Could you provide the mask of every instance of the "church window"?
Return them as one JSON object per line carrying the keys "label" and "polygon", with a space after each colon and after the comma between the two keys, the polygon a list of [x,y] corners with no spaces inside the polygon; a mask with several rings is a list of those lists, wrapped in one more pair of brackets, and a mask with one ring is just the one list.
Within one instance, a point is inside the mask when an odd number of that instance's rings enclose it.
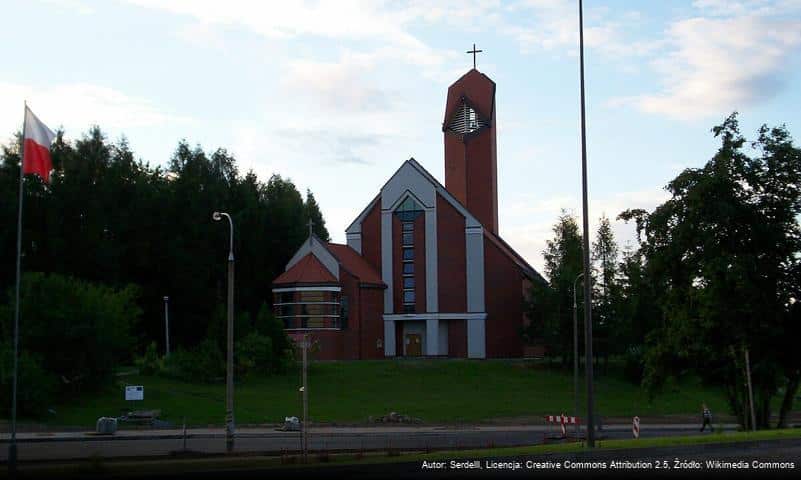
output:
{"label": "church window", "polygon": [[415,294],[414,290],[405,290],[403,293],[403,300],[405,304],[413,304],[415,301]]}
{"label": "church window", "polygon": [[402,224],[402,231],[405,232],[409,232],[413,231],[414,227],[414,224],[410,222],[406,222]]}
{"label": "church window", "polygon": [[403,273],[404,275],[409,274],[414,274],[414,264],[411,262],[407,262],[403,264]]}
{"label": "church window", "polygon": [[340,293],[326,290],[304,290],[276,293],[274,305],[276,316],[283,321],[285,329],[290,330],[325,329],[342,329],[347,327],[347,300],[340,297]]}
{"label": "church window", "polygon": [[451,119],[448,125],[448,130],[455,133],[463,135],[477,131],[486,126],[487,124],[469,104],[464,100]]}
{"label": "church window", "polygon": [[[413,222],[418,216],[424,212],[423,208],[410,196],[407,196],[395,211],[395,215],[403,222]],[[404,223],[404,231],[408,231],[405,225],[408,223]],[[407,227],[411,229],[412,227]]]}
{"label": "church window", "polygon": [[404,248],[403,251],[403,260],[413,260],[414,258],[414,248],[409,247],[411,248]]}
{"label": "church window", "polygon": [[405,232],[404,231],[402,240],[404,246],[409,246],[413,244],[413,233],[409,232]]}
{"label": "church window", "polygon": [[415,284],[415,280],[414,277],[404,277],[403,280],[403,288],[406,289],[414,289]]}

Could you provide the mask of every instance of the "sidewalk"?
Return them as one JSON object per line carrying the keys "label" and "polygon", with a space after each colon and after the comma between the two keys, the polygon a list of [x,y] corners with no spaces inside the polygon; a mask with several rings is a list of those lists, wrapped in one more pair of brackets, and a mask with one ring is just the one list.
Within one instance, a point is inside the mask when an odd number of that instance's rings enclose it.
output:
{"label": "sidewalk", "polygon": [[[382,426],[360,427],[335,427],[325,426],[309,428],[309,433],[319,435],[341,435],[412,434],[435,434],[469,432],[542,432],[553,431],[554,427],[542,425],[515,425],[493,426],[480,425],[448,426]],[[32,443],[58,441],[89,441],[179,439],[184,436],[183,429],[157,429],[152,430],[119,430],[113,435],[100,435],[93,432],[17,432],[17,441],[21,443]],[[243,427],[236,430],[236,438],[296,437],[300,433],[296,431],[282,431],[275,427],[263,426],[265,427]],[[223,438],[225,433],[222,428],[187,428],[186,434],[187,438]],[[649,424],[641,421],[640,430],[692,430],[700,428],[698,423],[688,424]],[[604,424],[602,428],[606,431],[627,431],[631,429],[631,424]],[[1,433],[0,443],[9,443],[10,433]],[[738,424],[722,424],[724,430],[735,430]]]}

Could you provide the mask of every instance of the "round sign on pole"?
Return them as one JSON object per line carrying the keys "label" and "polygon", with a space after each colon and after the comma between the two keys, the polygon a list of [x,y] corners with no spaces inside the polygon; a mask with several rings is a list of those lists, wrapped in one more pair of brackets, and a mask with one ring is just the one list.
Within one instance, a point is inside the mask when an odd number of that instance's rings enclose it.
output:
{"label": "round sign on pole", "polygon": [[638,416],[634,416],[636,417],[633,417],[633,424],[632,429],[634,439],[638,439],[640,434],[640,420]]}

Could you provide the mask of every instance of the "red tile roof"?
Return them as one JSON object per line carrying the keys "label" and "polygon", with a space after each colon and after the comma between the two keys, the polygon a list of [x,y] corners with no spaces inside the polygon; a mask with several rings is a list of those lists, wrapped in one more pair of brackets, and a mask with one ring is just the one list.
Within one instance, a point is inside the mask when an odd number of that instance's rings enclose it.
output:
{"label": "red tile roof", "polygon": [[331,243],[327,244],[328,249],[339,261],[342,266],[352,274],[360,279],[361,283],[384,285],[381,277],[377,271],[358,253],[354,250],[346,245]]}
{"label": "red tile roof", "polygon": [[283,273],[273,281],[273,285],[305,283],[312,284],[319,284],[330,283],[339,284],[335,276],[310,252],[289,269]]}

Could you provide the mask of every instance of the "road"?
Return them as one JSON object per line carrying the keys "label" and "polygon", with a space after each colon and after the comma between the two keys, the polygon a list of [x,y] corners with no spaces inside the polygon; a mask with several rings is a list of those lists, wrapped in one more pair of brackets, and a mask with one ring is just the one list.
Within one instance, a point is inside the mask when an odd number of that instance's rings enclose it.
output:
{"label": "road", "polygon": [[[406,450],[433,450],[530,445],[542,443],[546,432],[556,432],[540,426],[498,426],[457,428],[433,427],[319,428],[310,430],[309,447],[310,451],[379,450],[399,449]],[[122,457],[147,457],[167,455],[183,449],[184,443],[181,431],[120,431],[113,437],[100,437],[77,433],[53,434],[19,434],[18,453],[20,461],[81,459],[96,456],[105,458]],[[282,432],[266,429],[243,430],[238,431],[236,442],[236,452],[276,453],[297,451],[301,445],[298,432]],[[224,453],[225,445],[222,430],[198,429],[190,431],[186,443],[187,450],[209,453]],[[641,427],[641,438],[649,437],[700,434],[697,425],[654,425]],[[628,425],[606,426],[602,436],[606,438],[632,438],[631,429]],[[0,461],[7,461],[8,434],[0,436]],[[735,426],[729,425],[726,430],[733,430]]]}

